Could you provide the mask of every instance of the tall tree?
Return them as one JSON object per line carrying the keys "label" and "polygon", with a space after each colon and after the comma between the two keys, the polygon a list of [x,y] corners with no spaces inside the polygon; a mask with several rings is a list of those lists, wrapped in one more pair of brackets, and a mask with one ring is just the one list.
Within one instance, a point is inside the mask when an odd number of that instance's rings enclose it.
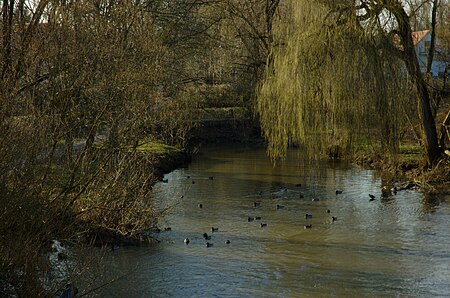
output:
{"label": "tall tree", "polygon": [[273,39],[272,27],[280,4],[280,0],[225,0],[223,4],[224,11],[228,13],[230,26],[234,29],[238,38],[247,52],[243,52],[241,63],[249,68],[257,81],[259,80],[267,61]]}
{"label": "tall tree", "polygon": [[[6,223],[0,226],[0,291],[5,296],[51,296],[60,285],[47,274],[43,275],[41,268],[49,268],[44,251],[51,239],[73,237],[76,229],[88,236],[100,229],[124,235],[133,235],[149,228],[156,222],[148,197],[154,177],[148,171],[153,162],[152,158],[135,151],[133,147],[142,136],[159,137],[159,132],[149,131],[158,119],[181,117],[179,121],[165,122],[172,131],[176,126],[181,130],[188,129],[188,120],[179,116],[188,114],[187,109],[173,98],[167,99],[164,87],[171,84],[166,71],[173,54],[159,34],[166,29],[156,25],[152,12],[146,10],[136,1],[113,1],[109,0],[89,1],[34,1],[35,6],[26,7],[29,1],[1,1],[0,30],[0,171],[0,204],[2,208],[0,221]],[[94,139],[100,131],[104,135],[112,131],[111,146],[94,146]],[[66,143],[66,159],[62,159],[63,153],[61,141]],[[172,112],[169,117],[159,116],[166,111]],[[83,140],[74,146],[75,138]],[[180,139],[173,135],[174,144]]]}
{"label": "tall tree", "polygon": [[340,1],[323,0],[313,3],[306,1],[290,1],[294,17],[278,25],[278,38],[286,44],[284,48],[274,49],[274,66],[268,69],[258,97],[258,107],[261,117],[263,129],[270,145],[269,149],[273,156],[284,154],[287,145],[291,139],[307,144],[315,140],[314,146],[328,144],[347,135],[347,145],[354,135],[355,129],[364,123],[365,127],[374,127],[378,125],[387,146],[395,150],[398,146],[398,117],[407,98],[407,82],[402,69],[406,69],[409,81],[415,88],[419,105],[418,117],[421,123],[424,147],[428,163],[433,164],[440,155],[437,139],[435,122],[431,110],[429,94],[417,61],[408,15],[400,0],[376,1],[371,0],[351,1]]}

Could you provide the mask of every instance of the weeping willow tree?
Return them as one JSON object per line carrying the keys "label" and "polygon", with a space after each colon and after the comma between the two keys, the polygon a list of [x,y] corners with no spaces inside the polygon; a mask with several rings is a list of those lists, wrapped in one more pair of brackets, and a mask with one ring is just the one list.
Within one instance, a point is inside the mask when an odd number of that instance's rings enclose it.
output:
{"label": "weeping willow tree", "polygon": [[405,59],[410,57],[406,50],[413,46],[410,32],[400,32],[397,28],[402,29],[404,19],[400,19],[388,9],[395,9],[404,11],[402,6],[394,0],[372,6],[361,6],[367,1],[352,1],[344,0],[338,1],[324,0],[320,1],[297,0],[287,1],[285,9],[291,12],[286,18],[273,25],[274,42],[265,76],[258,91],[257,102],[257,110],[260,114],[262,130],[268,142],[269,155],[273,158],[283,156],[291,142],[304,145],[310,154],[316,155],[330,148],[342,148],[344,152],[349,153],[357,137],[370,138],[376,136],[381,140],[381,148],[386,152],[397,153],[399,146],[399,130],[405,108],[417,105],[414,96],[420,95],[420,88],[415,88],[417,79],[414,67],[405,66]]}

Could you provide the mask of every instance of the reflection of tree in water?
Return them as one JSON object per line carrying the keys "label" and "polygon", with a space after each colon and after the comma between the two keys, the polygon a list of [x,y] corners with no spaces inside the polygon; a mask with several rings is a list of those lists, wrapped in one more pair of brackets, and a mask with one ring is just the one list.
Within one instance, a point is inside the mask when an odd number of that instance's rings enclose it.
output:
{"label": "reflection of tree in water", "polygon": [[441,200],[440,199],[436,194],[425,193],[423,197],[422,206],[422,211],[425,213],[434,213],[439,205],[440,205]]}

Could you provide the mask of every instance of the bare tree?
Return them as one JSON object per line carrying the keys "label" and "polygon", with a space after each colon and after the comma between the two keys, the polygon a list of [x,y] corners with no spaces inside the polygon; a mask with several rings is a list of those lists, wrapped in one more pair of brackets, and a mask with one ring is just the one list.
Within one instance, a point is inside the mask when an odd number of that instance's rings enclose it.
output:
{"label": "bare tree", "polygon": [[434,0],[432,3],[432,9],[431,30],[431,38],[428,56],[427,59],[427,63],[426,74],[430,74],[434,57],[435,50],[436,46],[436,31],[437,15],[437,11],[439,4],[440,0]]}

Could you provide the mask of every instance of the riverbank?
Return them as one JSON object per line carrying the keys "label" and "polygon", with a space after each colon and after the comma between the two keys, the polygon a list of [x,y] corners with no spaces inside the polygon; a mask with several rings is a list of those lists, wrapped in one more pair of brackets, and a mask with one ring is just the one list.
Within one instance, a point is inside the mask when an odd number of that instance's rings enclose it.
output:
{"label": "riverbank", "polygon": [[[32,293],[34,297],[49,297],[71,279],[76,278],[76,273],[84,268],[76,268],[77,258],[71,251],[79,247],[96,246],[111,249],[122,246],[152,245],[159,242],[148,234],[149,230],[156,229],[161,216],[155,210],[150,201],[152,187],[164,174],[189,162],[191,157],[185,150],[171,146],[145,140],[141,142],[136,147],[112,149],[98,141],[88,148],[85,141],[74,142],[72,159],[68,162],[64,143],[58,144],[53,151],[45,150],[33,163],[23,162],[20,175],[16,178],[0,184],[0,193],[2,200],[0,219],[0,297],[25,297]],[[52,254],[52,244],[56,239],[65,249],[66,253]],[[54,266],[67,268],[62,275],[54,270]],[[11,159],[11,164],[15,164],[15,159]]]}
{"label": "riverbank", "polygon": [[[446,292],[446,263],[449,256],[445,253],[450,239],[446,237],[448,228],[449,204],[442,201],[439,205],[433,205],[422,192],[410,189],[401,191],[390,197],[381,197],[380,186],[382,179],[378,173],[350,165],[346,162],[330,162],[325,160],[307,163],[298,148],[288,151],[288,157],[273,166],[263,147],[224,144],[205,147],[189,166],[174,171],[164,177],[168,182],[154,185],[154,202],[159,209],[173,206],[161,222],[162,232],[154,235],[162,241],[155,247],[126,249],[106,254],[107,269],[98,271],[111,275],[135,270],[136,274],[118,281],[100,293],[101,298],[113,292],[116,297],[134,297],[151,296],[157,293],[169,297],[228,295],[232,297],[277,296],[282,288],[284,296],[289,297],[304,293],[311,297],[325,296],[332,290],[339,297],[411,295],[420,287],[421,294],[432,290],[439,294]],[[428,274],[431,270],[436,273],[436,279]],[[370,201],[369,194],[376,195],[375,200]],[[342,194],[335,195],[336,189],[342,189]],[[182,241],[186,238],[190,239],[188,246]],[[211,226],[219,229],[211,233]],[[165,231],[163,227],[171,227],[170,231]],[[211,280],[224,281],[217,284]],[[258,207],[254,207],[254,202],[259,202]]]}
{"label": "riverbank", "polygon": [[172,146],[158,142],[147,141],[143,141],[137,146],[136,151],[142,154],[151,155],[153,161],[151,171],[158,179],[162,179],[163,175],[170,172],[175,169],[187,164],[191,161],[191,155],[187,149]]}
{"label": "riverbank", "polygon": [[[10,291],[2,292],[2,287],[24,287],[23,293],[30,292],[36,289],[27,289],[21,284],[15,284],[17,277],[12,273],[25,268],[26,264],[35,262],[47,267],[42,257],[47,255],[52,239],[58,239],[64,246],[73,246],[89,244],[113,250],[121,246],[136,246],[157,244],[158,240],[150,236],[149,231],[156,230],[162,218],[152,207],[148,200],[155,182],[163,180],[163,175],[189,163],[197,148],[202,145],[222,143],[244,143],[264,147],[264,141],[255,127],[247,125],[248,130],[242,130],[242,123],[234,123],[230,126],[216,123],[208,133],[208,127],[198,131],[202,138],[192,142],[191,151],[143,139],[135,148],[123,148],[114,154],[115,161],[112,167],[99,166],[97,159],[93,165],[92,171],[85,172],[86,177],[78,177],[81,171],[70,171],[56,167],[48,175],[47,188],[42,193],[12,194],[7,206],[8,211],[1,217],[9,224],[3,227],[0,251],[4,257],[2,261],[5,266],[0,270],[0,293],[9,296]],[[397,164],[394,177],[409,180],[416,181],[421,170],[420,163],[406,162]],[[380,157],[376,158],[362,154],[359,163],[377,170],[390,170],[387,160]],[[436,191],[448,191],[448,171],[446,176],[442,175],[438,181],[429,172],[427,183],[432,182]],[[91,183],[93,178],[97,184],[92,189],[79,186],[66,190],[62,187],[70,180],[75,180],[76,184]],[[28,285],[40,284],[39,275],[29,272],[34,281],[28,281]],[[95,149],[99,160],[105,156],[100,144]],[[60,255],[62,265],[69,261],[70,256]],[[33,251],[40,251],[35,260],[30,260]],[[438,169],[445,171],[447,164],[443,164]],[[66,196],[63,200],[58,197],[58,193]],[[242,134],[249,136],[245,139],[239,139]],[[83,189],[88,191],[79,195]],[[23,243],[30,244],[23,248]],[[73,204],[67,203],[73,200]]]}
{"label": "riverbank", "polygon": [[[151,196],[151,192],[153,185],[158,181],[162,181],[163,175],[187,164],[191,161],[191,156],[186,149],[168,145],[156,141],[144,139],[140,141],[135,148],[130,148],[128,153],[133,160],[138,160],[137,164],[137,168],[130,168],[130,171],[142,171],[142,162],[145,165],[146,177],[145,183],[148,184],[145,189],[145,194],[140,198],[145,201]],[[147,219],[146,224],[141,224],[139,217],[131,216],[131,220],[127,222],[126,227],[118,228],[110,225],[109,229],[104,227],[104,225],[97,222],[93,222],[94,228],[86,238],[88,242],[97,246],[134,246],[154,244],[159,241],[148,235],[148,232],[158,230],[158,222],[161,216],[154,210],[152,204],[146,204],[144,209],[148,208],[152,210],[147,216],[152,217],[151,221]],[[130,209],[136,213],[140,213],[139,206],[135,206]],[[134,225],[139,225],[139,228],[133,228]],[[140,194],[136,194],[138,198]],[[129,198],[134,200],[134,197]]]}
{"label": "riverbank", "polygon": [[[381,172],[393,180],[397,180],[405,182],[414,182],[422,187],[424,191],[445,193],[450,192],[450,158],[443,156],[443,158],[434,168],[430,169],[426,167],[423,159],[422,148],[411,140],[400,146],[400,152],[396,156],[382,155],[369,150],[361,149],[357,151],[352,160],[355,164]],[[264,147],[267,144],[261,136],[260,126],[253,120],[241,120],[231,122],[219,121],[210,123],[193,129],[190,143],[192,148],[195,148],[210,144],[238,143]],[[445,116],[442,112],[439,117],[443,118]]]}
{"label": "riverbank", "polygon": [[450,194],[450,158],[444,156],[433,169],[426,167],[421,153],[416,151],[412,153],[408,152],[401,153],[397,156],[384,156],[377,154],[371,154],[360,150],[355,157],[354,162],[358,165],[378,171],[391,178],[392,181],[406,181],[416,183],[422,190],[430,193],[445,194]]}

